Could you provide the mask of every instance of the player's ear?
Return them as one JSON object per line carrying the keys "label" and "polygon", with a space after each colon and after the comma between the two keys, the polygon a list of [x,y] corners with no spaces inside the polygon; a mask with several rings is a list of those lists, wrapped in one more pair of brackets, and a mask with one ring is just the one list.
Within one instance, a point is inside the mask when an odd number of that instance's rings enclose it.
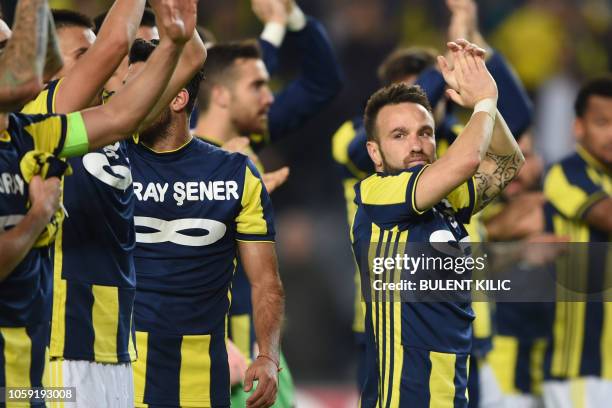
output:
{"label": "player's ear", "polygon": [[585,124],[583,119],[579,117],[577,117],[574,122],[574,123],[573,127],[575,136],[577,141],[581,141],[584,139],[585,131]]}
{"label": "player's ear", "polygon": [[171,103],[171,109],[175,112],[179,112],[185,109],[189,102],[189,94],[187,90],[183,88],[173,100]]}
{"label": "player's ear", "polygon": [[230,92],[228,88],[224,86],[219,85],[215,85],[212,89],[211,96],[211,101],[215,104],[225,109],[229,107],[231,98]]}
{"label": "player's ear", "polygon": [[376,168],[381,167],[382,167],[382,156],[380,152],[380,148],[378,142],[374,141],[367,141],[366,145],[367,147],[368,153]]}

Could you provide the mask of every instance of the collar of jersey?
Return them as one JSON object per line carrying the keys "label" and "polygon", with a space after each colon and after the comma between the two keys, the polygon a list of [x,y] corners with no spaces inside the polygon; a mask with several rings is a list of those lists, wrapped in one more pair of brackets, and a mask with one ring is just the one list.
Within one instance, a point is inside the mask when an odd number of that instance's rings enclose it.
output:
{"label": "collar of jersey", "polygon": [[394,173],[384,172],[376,172],[375,174],[380,177],[398,176],[399,175],[407,172],[411,172],[420,171],[421,169],[430,165],[430,163],[427,163],[429,164],[413,166],[412,168],[402,170]]}
{"label": "collar of jersey", "polygon": [[176,149],[161,152],[153,150],[142,143],[139,143],[137,146],[141,147],[140,151],[145,155],[159,159],[168,160],[173,160],[177,158],[182,156],[190,151],[195,144],[195,139],[193,136],[188,142]]}
{"label": "collar of jersey", "polygon": [[586,162],[593,167],[610,175],[611,171],[594,157],[581,145],[577,145],[576,150],[579,156]]}

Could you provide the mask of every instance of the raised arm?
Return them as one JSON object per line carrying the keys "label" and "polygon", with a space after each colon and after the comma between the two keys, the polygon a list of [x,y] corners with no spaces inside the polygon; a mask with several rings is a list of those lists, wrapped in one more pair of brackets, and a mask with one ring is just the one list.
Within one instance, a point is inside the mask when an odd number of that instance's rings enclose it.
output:
{"label": "raised arm", "polygon": [[[202,68],[206,60],[207,55],[205,46],[195,27],[189,41],[185,45],[176,68],[162,95],[141,125],[141,128],[146,128],[153,121],[160,116],[159,115],[179,92],[194,76],[198,70]],[[162,12],[160,8],[164,5],[161,0],[155,0],[149,2],[151,6],[157,15]],[[165,28],[159,24],[158,29],[162,37],[166,35]]]}
{"label": "raised arm", "polygon": [[32,205],[27,213],[14,227],[7,231],[0,233],[0,247],[3,249],[0,252],[0,282],[4,281],[21,261],[25,258],[44,229],[53,215],[59,207],[60,201],[60,180],[55,177],[44,180],[39,176],[35,176],[29,184],[29,195]]}
{"label": "raised arm", "polygon": [[159,44],[141,71],[111,98],[108,103],[82,112],[83,119],[87,130],[90,151],[128,137],[136,132],[144,119],[161,97],[174,72],[181,53],[186,44],[192,37],[195,29],[197,0],[163,0],[158,15],[160,28],[163,27],[163,34]]}
{"label": "raised arm", "polygon": [[517,175],[525,160],[523,155],[514,137],[499,110],[497,114],[491,142],[485,156],[480,165],[475,175],[477,200],[477,204],[474,211],[476,212],[482,209],[501,193],[505,188]]}
{"label": "raised arm", "polygon": [[308,17],[306,26],[295,32],[289,31],[286,37],[286,43],[296,47],[301,57],[300,75],[276,95],[276,99],[269,112],[269,123],[270,139],[274,142],[296,130],[316,114],[340,92],[343,84],[343,76],[335,54],[324,27],[312,17]]}
{"label": "raised arm", "polygon": [[77,111],[89,107],[102,91],[104,85],[113,74],[128,52],[137,32],[142,17],[145,4],[145,0],[117,0],[111,8],[99,32],[96,40],[89,50],[80,57],[72,69],[68,71],[57,91],[55,104],[57,113],[67,113]]}
{"label": "raised arm", "polygon": [[247,401],[248,407],[269,407],[275,402],[278,386],[278,370],[280,358],[280,331],[284,305],[284,295],[282,285],[278,273],[277,261],[274,244],[263,242],[250,242],[238,241],[238,247],[241,261],[252,288],[252,298],[254,322],[257,341],[259,348],[259,355],[247,371],[245,377],[245,391],[251,391],[254,379],[259,381],[256,391]]}
{"label": "raised arm", "polygon": [[269,74],[272,75],[277,72],[279,50],[285,37],[287,21],[289,16],[289,11],[287,5],[288,1],[278,0],[251,0],[252,9],[256,17],[264,24],[264,28],[259,38],[259,43],[262,50],[262,58]]}
{"label": "raised arm", "polygon": [[497,88],[495,82],[487,70],[484,61],[484,50],[479,50],[479,55],[468,51],[469,44],[464,40],[457,43],[448,43],[455,63],[452,68],[444,57],[439,57],[440,67],[446,81],[451,88],[448,92],[449,97],[455,102],[467,108],[474,108],[474,112],[464,130],[453,144],[449,148],[446,154],[429,166],[424,169],[416,185],[415,202],[417,209],[426,210],[439,202],[456,188],[474,176],[482,163],[489,148],[495,120],[497,96]]}
{"label": "raised arm", "polygon": [[499,92],[498,108],[505,118],[512,134],[517,138],[526,131],[532,122],[533,110],[532,104],[522,84],[501,54],[488,44],[478,28],[478,8],[475,0],[447,0],[447,4],[451,12],[451,21],[449,27],[449,39],[464,38],[487,51],[487,67],[497,84]]}
{"label": "raised arm", "polygon": [[45,65],[47,37],[48,33],[49,12],[46,0],[20,0],[17,5],[13,34],[0,58],[0,111],[7,112],[18,110],[23,104],[37,95],[42,90],[43,69]]}
{"label": "raised arm", "polygon": [[43,82],[47,82],[58,72],[63,68],[63,60],[60,49],[52,13],[48,12],[48,25],[47,48],[43,77]]}

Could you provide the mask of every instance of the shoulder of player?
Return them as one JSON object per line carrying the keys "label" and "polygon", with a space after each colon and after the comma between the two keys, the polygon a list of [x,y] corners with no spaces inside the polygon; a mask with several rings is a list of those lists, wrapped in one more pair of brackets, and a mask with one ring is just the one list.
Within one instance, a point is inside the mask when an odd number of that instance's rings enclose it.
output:
{"label": "shoulder of player", "polygon": [[403,200],[410,182],[414,175],[418,174],[422,166],[418,166],[417,168],[409,169],[403,171],[397,174],[375,173],[357,183],[354,188],[356,193],[356,202],[366,204],[388,204],[395,201],[399,202]]}
{"label": "shoulder of player", "polygon": [[207,155],[214,160],[219,160],[220,164],[224,166],[245,167],[249,161],[249,157],[241,153],[227,151],[220,147],[214,145],[198,138],[194,138],[194,142],[196,146],[197,151]]}
{"label": "shoulder of player", "polygon": [[332,137],[332,155],[335,161],[341,164],[345,164],[349,159],[348,149],[351,143],[359,133],[363,126],[363,120],[357,117],[350,120],[345,121],[336,131]]}
{"label": "shoulder of player", "polygon": [[545,182],[563,176],[567,183],[572,184],[577,184],[574,179],[576,175],[585,173],[588,166],[588,164],[576,151],[557,162],[550,165],[546,173]]}

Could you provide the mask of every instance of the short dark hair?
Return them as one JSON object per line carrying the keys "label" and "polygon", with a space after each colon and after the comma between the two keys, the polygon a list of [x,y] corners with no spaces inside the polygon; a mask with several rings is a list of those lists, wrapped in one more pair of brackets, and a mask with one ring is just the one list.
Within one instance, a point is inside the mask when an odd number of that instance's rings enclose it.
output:
{"label": "short dark hair", "polygon": [[93,30],[95,27],[93,21],[87,16],[81,13],[75,11],[63,9],[52,9],[52,15],[57,29],[68,27],[80,27],[87,28]]}
{"label": "short dark hair", "polygon": [[[156,18],[153,10],[148,7],[144,9],[143,16],[140,23],[140,26],[149,27],[156,27]],[[95,17],[93,21],[95,26],[94,31],[96,35],[97,35],[109,11],[107,11]]]}
{"label": "short dark hair", "polygon": [[205,80],[200,88],[199,101],[200,110],[205,111],[209,108],[211,91],[213,86],[218,84],[229,75],[231,75],[231,69],[235,62],[240,59],[262,59],[262,53],[258,43],[254,40],[247,40],[243,41],[216,44],[207,51],[207,58],[204,67]]}
{"label": "short dark hair", "polygon": [[583,85],[579,91],[574,106],[576,117],[583,117],[587,109],[590,96],[600,96],[612,98],[612,75],[607,75],[605,76],[599,77],[589,80]]}
{"label": "short dark hair", "polygon": [[[136,39],[131,47],[129,55],[129,64],[132,64],[140,62],[146,62],[154,51],[157,45],[151,42],[141,39]],[[204,76],[203,71],[199,70],[189,82],[184,87],[189,95],[189,100],[185,109],[190,114],[193,110],[197,100],[199,88]]]}
{"label": "short dark hair", "polygon": [[382,84],[385,86],[401,81],[406,77],[410,75],[419,75],[421,72],[435,64],[437,52],[433,48],[413,47],[399,49],[393,52],[383,61],[378,70],[378,77]]}
{"label": "short dark hair", "polygon": [[415,103],[421,105],[429,112],[433,114],[431,106],[425,93],[421,87],[417,85],[408,86],[408,85],[401,83],[390,85],[380,89],[369,98],[365,111],[364,122],[368,141],[372,141],[377,139],[376,125],[377,117],[381,109],[388,105],[397,105],[403,103]]}

